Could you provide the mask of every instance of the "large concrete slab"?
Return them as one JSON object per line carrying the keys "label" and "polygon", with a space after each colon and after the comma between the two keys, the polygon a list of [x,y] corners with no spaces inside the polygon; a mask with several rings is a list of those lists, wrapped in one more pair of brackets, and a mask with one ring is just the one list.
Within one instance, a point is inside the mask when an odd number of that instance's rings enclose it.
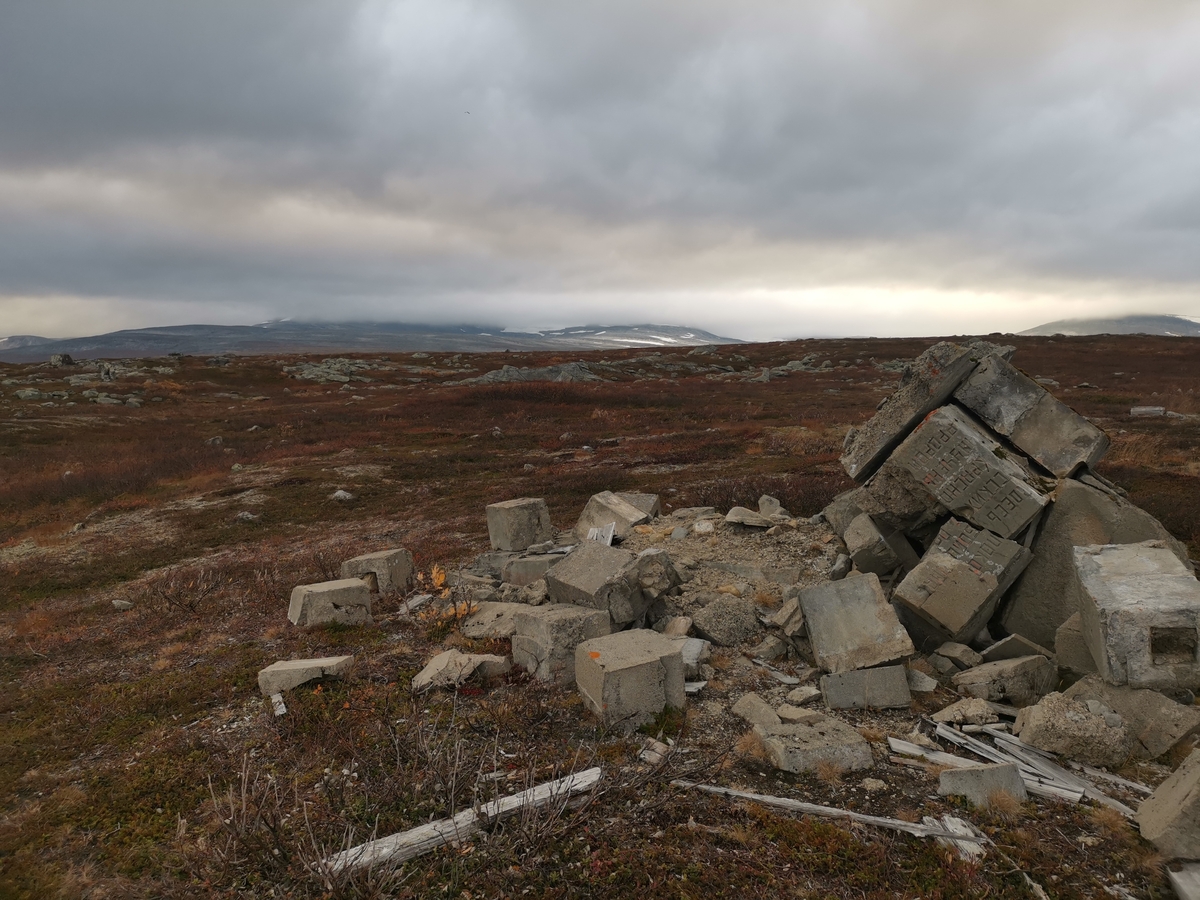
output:
{"label": "large concrete slab", "polygon": [[817,665],[826,672],[837,673],[899,661],[915,653],[912,642],[883,593],[878,577],[873,574],[851,575],[840,581],[822,583],[799,591],[799,601]]}
{"label": "large concrete slab", "polygon": [[1080,612],[1083,635],[1101,677],[1107,682],[1157,690],[1200,689],[1200,583],[1161,541],[1146,541],[1135,544],[1076,547],[1074,553],[1075,580],[1073,587]]}
{"label": "large concrete slab", "polygon": [[941,342],[929,348],[914,360],[907,370],[900,386],[883,404],[873,417],[861,426],[850,430],[845,439],[841,461],[846,472],[857,481],[862,482],[875,472],[892,451],[925,416],[948,400],[954,391],[974,370],[981,354],[969,348],[948,342]]}
{"label": "large concrete slab", "polygon": [[344,656],[278,661],[259,671],[258,682],[262,695],[266,697],[292,689],[302,684],[318,679],[343,676],[353,664],[353,656]]}
{"label": "large concrete slab", "polygon": [[856,771],[871,768],[875,761],[869,744],[853,727],[835,718],[829,717],[811,725],[793,723],[768,726],[756,725],[753,730],[761,739],[769,761],[779,770],[798,774],[816,771],[824,764],[843,771]]}
{"label": "large concrete slab", "polygon": [[575,662],[576,684],[585,704],[607,725],[631,730],[656,718],[667,706],[682,710],[685,702],[683,665],[680,649],[676,642],[647,629],[635,629],[584,641],[577,646]]}
{"label": "large concrete slab", "polygon": [[1171,536],[1161,524],[1148,513],[1124,500],[1073,479],[1061,481],[1053,496],[1054,500],[1040,525],[1033,549],[1034,557],[1007,595],[1000,619],[1007,632],[1020,634],[1038,644],[1055,650],[1055,631],[1078,610],[1071,585],[1074,580],[1074,547],[1087,545],[1136,543],[1147,540],[1163,540],[1177,558],[1187,561],[1187,549]]}
{"label": "large concrete slab", "polygon": [[895,590],[894,598],[936,629],[940,629],[953,641],[964,642],[973,639],[991,618],[1003,594],[1030,561],[1031,553],[1022,546],[985,530],[977,529],[952,518],[940,530],[926,554]]}
{"label": "large concrete slab", "polygon": [[374,589],[383,593],[407,590],[413,574],[413,558],[411,553],[404,549],[391,549],[366,554],[355,557],[342,563],[340,573],[342,579],[355,578],[374,578]]}
{"label": "large concrete slab", "polygon": [[956,389],[954,397],[995,432],[1009,439],[1013,445],[1058,477],[1066,477],[1083,467],[1094,467],[1109,447],[1109,439],[1100,429],[1048,393],[1046,389],[1005,360],[994,355],[983,360],[967,380]]}
{"label": "large concrete slab", "polygon": [[611,491],[604,491],[591,497],[580,516],[575,528],[575,534],[579,541],[586,540],[590,528],[603,528],[611,523],[615,525],[614,537],[619,540],[628,536],[636,526],[650,521],[651,517],[648,513]]}
{"label": "large concrete slab", "polygon": [[1135,817],[1142,837],[1154,844],[1166,858],[1200,859],[1200,750],[1196,750],[1140,805]]}
{"label": "large concrete slab", "polygon": [[533,545],[553,540],[553,533],[547,505],[544,499],[532,498],[521,498],[487,505],[486,515],[491,546],[495,550],[522,551]]}
{"label": "large concrete slab", "polygon": [[290,621],[299,627],[328,623],[352,625],[367,624],[371,622],[371,591],[367,583],[357,577],[298,586],[291,592],[288,616]]}
{"label": "large concrete slab", "polygon": [[909,708],[912,700],[905,666],[896,665],[850,671],[822,676],[820,685],[827,707],[831,709],[866,708]]}

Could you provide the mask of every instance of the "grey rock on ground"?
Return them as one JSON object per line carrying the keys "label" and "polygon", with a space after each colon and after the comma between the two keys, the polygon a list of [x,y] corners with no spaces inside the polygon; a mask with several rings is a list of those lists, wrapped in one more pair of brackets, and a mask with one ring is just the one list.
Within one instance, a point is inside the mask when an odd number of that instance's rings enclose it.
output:
{"label": "grey rock on ground", "polygon": [[1019,707],[1031,705],[1053,689],[1057,682],[1057,670],[1053,663],[1040,654],[1011,660],[1003,660],[984,664],[959,673],[951,680],[960,691],[974,697],[995,702],[1006,702]]}
{"label": "grey rock on ground", "polygon": [[1130,757],[1134,744],[1134,738],[1118,716],[1107,717],[1100,711],[1094,712],[1083,702],[1055,692],[1046,695],[1035,705],[1025,707],[1018,714],[1014,730],[1024,743],[1088,765],[1107,767],[1119,767]]}
{"label": "grey rock on ground", "polygon": [[754,604],[736,597],[723,596],[694,613],[693,617],[693,626],[697,633],[719,646],[733,647],[749,640],[757,635],[761,629]]}

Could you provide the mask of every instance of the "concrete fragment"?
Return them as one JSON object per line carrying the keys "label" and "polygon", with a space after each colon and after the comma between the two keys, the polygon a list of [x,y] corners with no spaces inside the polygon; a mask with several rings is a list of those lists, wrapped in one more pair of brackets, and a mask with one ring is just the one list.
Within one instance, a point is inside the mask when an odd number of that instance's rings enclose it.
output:
{"label": "concrete fragment", "polygon": [[781,724],[781,719],[772,707],[756,693],[750,692],[742,695],[730,711],[752,725],[761,725],[768,728]]}
{"label": "concrete fragment", "polygon": [[872,768],[874,760],[870,745],[854,728],[835,718],[828,717],[812,725],[798,724],[783,724],[766,728],[757,724],[753,730],[762,741],[769,760],[776,769],[793,773],[815,772],[822,764],[831,765],[843,771],[857,771]]}
{"label": "concrete fragment", "polygon": [[1045,656],[1034,655],[1015,659],[985,663],[954,675],[952,681],[960,691],[971,696],[994,702],[1006,702],[1019,707],[1030,705],[1055,688],[1057,681],[1057,669]]}
{"label": "concrete fragment", "polygon": [[787,696],[789,703],[797,705],[802,705],[822,696],[820,689],[812,685],[802,685],[789,692]]}
{"label": "concrete fragment", "polygon": [[847,529],[855,518],[863,513],[857,502],[863,488],[857,487],[836,496],[821,514],[833,530],[839,537],[843,537]]}
{"label": "concrete fragment", "polygon": [[1019,801],[1026,801],[1027,795],[1025,785],[1017,765],[1012,763],[990,764],[967,768],[952,768],[942,771],[939,777],[939,796],[964,796],[973,806],[983,809],[988,808],[997,794],[1009,795]]}
{"label": "concrete fragment", "polygon": [[970,698],[958,701],[933,714],[931,718],[938,723],[965,725],[983,725],[999,722],[999,716],[992,708],[988,701],[976,698]]}
{"label": "concrete fragment", "polygon": [[370,577],[374,578],[374,589],[382,593],[407,590],[413,575],[413,555],[405,549],[390,549],[358,556],[342,563],[340,573],[341,579]]}
{"label": "concrete fragment", "polygon": [[1011,635],[986,648],[981,655],[983,662],[990,662],[1039,654],[1051,659],[1055,658],[1054,654],[1020,635]]}
{"label": "concrete fragment", "polygon": [[776,522],[756,512],[745,507],[735,506],[729,510],[725,518],[726,523],[763,528],[771,528]]}
{"label": "concrete fragment", "polygon": [[939,682],[934,678],[916,669],[910,668],[906,668],[906,676],[909,688],[911,692],[920,693],[928,693],[936,691],[940,686]]}
{"label": "concrete fragment", "polygon": [[647,493],[629,492],[614,492],[617,497],[639,510],[647,516],[653,518],[661,516],[662,512],[659,495]]}
{"label": "concrete fragment", "polygon": [[1168,879],[1175,893],[1178,900],[1200,900],[1200,864],[1190,863],[1182,866],[1178,871],[1171,869],[1167,870]]}
{"label": "concrete fragment", "polygon": [[867,514],[863,513],[854,519],[845,531],[844,540],[855,567],[859,571],[885,575],[902,567],[907,571],[919,564],[919,558],[903,534],[891,529],[885,534]]}
{"label": "concrete fragment", "polygon": [[705,535],[713,535],[715,532],[715,524],[713,520],[706,519],[695,522],[692,527],[693,533],[698,536]]}
{"label": "concrete fragment", "polygon": [[636,558],[631,553],[595,542],[582,542],[544,576],[551,601],[608,610],[615,624],[627,624],[640,618],[649,606],[649,601],[642,593],[631,573]]}
{"label": "concrete fragment", "polygon": [[550,604],[521,610],[514,615],[515,632],[512,637],[512,651],[514,664],[523,668],[539,680],[547,682],[573,683],[575,674],[575,650],[581,642],[609,634],[611,630],[611,620],[606,611],[571,605]]}
{"label": "concrete fragment", "polygon": [[615,524],[615,539],[621,540],[628,536],[636,526],[649,522],[652,516],[610,491],[604,491],[591,497],[585,507],[575,527],[575,535],[581,541],[586,539],[588,532],[591,528],[602,528],[611,523]]}
{"label": "concrete fragment", "polygon": [[948,342],[941,342],[930,347],[909,365],[901,385],[883,404],[871,420],[847,433],[841,461],[846,472],[857,481],[862,482],[876,470],[908,433],[932,411],[946,402],[961,382],[967,378],[976,367],[978,354],[968,348]]}
{"label": "concrete fragment", "polygon": [[687,616],[675,616],[668,620],[663,628],[662,633],[664,636],[675,637],[687,636],[691,631],[693,622],[691,618]]}
{"label": "concrete fragment", "polygon": [[733,647],[753,638],[761,629],[754,604],[733,596],[722,596],[695,612],[693,616],[693,626],[697,633],[719,646]]}
{"label": "concrete fragment", "polygon": [[563,556],[559,554],[539,554],[510,559],[505,562],[501,570],[501,580],[505,583],[523,587],[542,579],[549,568],[562,560]]}
{"label": "concrete fragment", "polygon": [[134,604],[133,602],[121,599],[116,599],[111,602],[114,608],[120,611],[127,611],[134,608]]}
{"label": "concrete fragment", "polygon": [[1057,651],[1054,632],[1078,609],[1074,588],[1074,547],[1104,544],[1129,544],[1149,540],[1162,540],[1175,556],[1186,563],[1188,551],[1152,516],[1125,500],[1072,479],[1061,481],[1054,495],[1054,501],[1039,527],[1032,560],[1010,590],[1001,615],[1001,622],[1009,633],[1020,634],[1037,644]]}
{"label": "concrete fragment", "polygon": [[1096,666],[1082,631],[1082,617],[1077,611],[1059,627],[1055,634],[1055,659],[1060,669],[1077,677],[1097,672]]}
{"label": "concrete fragment", "polygon": [[779,500],[768,495],[763,495],[759,497],[758,506],[758,513],[769,518],[779,515],[787,516],[789,514],[783,508]]}
{"label": "concrete fragment", "polygon": [[1119,768],[1131,756],[1135,740],[1118,715],[1104,716],[1104,709],[1091,710],[1085,703],[1052,691],[1035,704],[1019,711],[1013,731],[1024,743],[1088,765]]}
{"label": "concrete fragment", "polygon": [[785,724],[801,724],[812,725],[822,721],[827,717],[818,711],[785,704],[779,707],[776,712],[781,722]]}
{"label": "concrete fragment", "polygon": [[877,576],[872,574],[850,576],[840,581],[825,583],[801,590],[799,599],[817,665],[827,672],[836,673],[893,662],[911,656],[915,648],[884,595]]}
{"label": "concrete fragment", "polygon": [[860,708],[909,708],[912,700],[908,684],[905,667],[897,665],[856,670],[822,676],[820,685],[827,707],[833,709]]}
{"label": "concrete fragment", "polygon": [[1137,758],[1154,759],[1169,751],[1182,740],[1200,731],[1200,709],[1178,703],[1155,691],[1134,689],[1127,686],[1115,686],[1107,684],[1098,676],[1093,675],[1084,678],[1064,691],[1065,697],[1086,702],[1090,700],[1101,702],[1121,716],[1134,739],[1133,752]]}
{"label": "concrete fragment", "polygon": [[955,392],[955,399],[976,415],[995,432],[1009,439],[1013,445],[1058,477],[1065,478],[1083,467],[1093,468],[1108,448],[1110,442],[1104,432],[1049,394],[1043,387],[1003,359],[994,356],[984,359],[972,374]]}
{"label": "concrete fragment", "polygon": [[939,646],[936,652],[939,656],[943,657],[953,662],[958,670],[964,670],[979,665],[984,661],[981,655],[969,647],[961,643],[953,642],[947,642]]}
{"label": "concrete fragment", "polygon": [[486,515],[491,546],[494,550],[523,551],[533,544],[553,540],[553,534],[547,505],[544,499],[522,498],[487,505]]}
{"label": "concrete fragment", "polygon": [[939,532],[926,554],[895,590],[894,598],[933,628],[960,642],[973,638],[992,616],[1003,593],[1012,583],[1031,558],[1030,552],[1019,544],[951,519]]}
{"label": "concrete fragment", "polygon": [[296,586],[291,594],[288,617],[291,622],[299,627],[327,623],[354,625],[371,623],[371,592],[369,586],[359,578],[350,578],[307,585]]}
{"label": "concrete fragment", "polygon": [[770,623],[779,628],[786,636],[791,637],[801,633],[804,628],[804,617],[797,591],[797,596],[786,599],[770,618]]}
{"label": "concrete fragment", "polygon": [[671,638],[679,647],[683,663],[685,680],[699,679],[703,667],[711,660],[711,645],[709,641],[698,638],[682,637]]}
{"label": "concrete fragment", "polygon": [[1087,546],[1075,548],[1075,590],[1085,640],[1100,675],[1108,682],[1158,690],[1200,689],[1200,582],[1161,542],[1147,541],[1136,544]]}
{"label": "concrete fragment", "polygon": [[1200,750],[1196,750],[1141,804],[1135,816],[1142,837],[1151,842],[1168,858],[1200,859]]}
{"label": "concrete fragment", "polygon": [[1166,408],[1161,406],[1135,406],[1130,409],[1130,415],[1133,417],[1163,417],[1166,413]]}
{"label": "concrete fragment", "polygon": [[527,610],[527,605],[520,603],[500,602],[492,601],[478,604],[477,608],[461,623],[460,630],[463,636],[471,639],[510,638],[517,628],[515,618],[518,613]]}
{"label": "concrete fragment", "polygon": [[832,581],[840,580],[846,578],[852,569],[852,561],[848,554],[839,553],[830,568],[829,577]]}
{"label": "concrete fragment", "polygon": [[635,629],[584,641],[576,647],[576,683],[583,701],[606,725],[632,729],[655,719],[667,706],[682,710],[685,703],[683,665],[678,643],[647,629]]}
{"label": "concrete fragment", "polygon": [[506,674],[511,668],[511,661],[505,657],[487,654],[466,654],[452,648],[437,655],[413,678],[411,689],[418,693],[434,688],[452,688],[461,684],[477,672],[484,678],[493,678]]}
{"label": "concrete fragment", "polygon": [[348,671],[353,663],[353,656],[344,656],[278,661],[259,671],[258,682],[262,695],[266,697],[289,690],[313,680],[330,677],[340,677]]}
{"label": "concrete fragment", "polygon": [[775,660],[786,655],[790,646],[785,639],[777,635],[770,634],[765,637],[749,652],[753,658],[765,661]]}

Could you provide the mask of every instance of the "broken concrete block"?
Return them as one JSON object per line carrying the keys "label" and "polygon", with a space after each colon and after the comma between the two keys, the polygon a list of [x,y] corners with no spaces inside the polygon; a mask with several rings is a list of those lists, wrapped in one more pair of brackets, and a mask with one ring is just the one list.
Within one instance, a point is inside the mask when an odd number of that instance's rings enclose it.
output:
{"label": "broken concrete block", "polygon": [[697,633],[719,646],[736,646],[756,636],[761,629],[754,604],[733,596],[721,596],[693,614],[693,626]]}
{"label": "broken concrete block", "polygon": [[1076,546],[1107,544],[1129,544],[1149,540],[1162,540],[1176,557],[1185,562],[1188,558],[1186,548],[1171,536],[1161,524],[1146,512],[1120,498],[1072,479],[1061,482],[1054,496],[1054,502],[1039,526],[1037,539],[1033,547],[1034,557],[1009,592],[1001,616],[1001,622],[1009,633],[1020,634],[1037,644],[1057,651],[1055,632],[1077,609],[1074,589],[1074,550]]}
{"label": "broken concrete block", "polygon": [[1110,442],[1104,432],[1052,396],[1039,384],[1000,357],[985,358],[972,374],[955,392],[955,399],[976,415],[995,432],[1009,439],[1013,445],[1058,477],[1065,478],[1083,467],[1093,468],[1108,448]]}
{"label": "broken concrete block", "polygon": [[1142,837],[1151,842],[1168,858],[1200,859],[1200,750],[1196,750],[1142,803],[1135,815]]}
{"label": "broken concrete block", "polygon": [[521,587],[529,585],[543,578],[548,570],[554,565],[563,559],[563,554],[540,554],[529,556],[513,558],[505,562],[501,570],[501,580],[505,583]]}
{"label": "broken concrete block", "polygon": [[511,637],[516,629],[515,615],[528,609],[526,604],[490,601],[481,603],[463,622],[459,629],[463,636],[472,639],[505,638]]}
{"label": "broken concrete block", "polygon": [[985,662],[980,654],[964,644],[955,642],[945,642],[936,650],[936,654],[951,661],[959,671],[977,666]]}
{"label": "broken concrete block", "polygon": [[659,495],[655,494],[632,492],[614,492],[617,497],[639,510],[650,518],[655,518],[661,516],[662,512]]}
{"label": "broken concrete block", "polygon": [[348,671],[353,663],[353,656],[344,656],[278,661],[259,671],[258,682],[262,695],[266,697],[289,690],[313,680],[330,677],[340,677]]}
{"label": "broken concrete block", "polygon": [[514,615],[515,632],[512,637],[513,662],[541,681],[564,683],[573,682],[575,673],[575,649],[582,642],[611,633],[611,619],[607,611],[578,606],[552,604],[521,610]]}
{"label": "broken concrete block", "polygon": [[1050,500],[1036,484],[1043,484],[1026,467],[1018,464],[1019,457],[1005,449],[957,407],[943,407],[925,419],[907,439],[900,445],[868,483],[859,505],[881,525],[911,532],[930,524],[947,512],[1007,539],[1012,537],[1032,521]]}
{"label": "broken concrete block", "polygon": [[897,665],[856,670],[822,676],[820,683],[827,707],[833,709],[862,708],[909,708],[912,700],[908,684],[905,667]]}
{"label": "broken concrete block", "polygon": [[858,500],[861,495],[862,487],[857,487],[836,496],[821,514],[833,530],[839,537],[843,537],[847,529],[855,518],[863,513],[858,504]]}
{"label": "broken concrete block", "polygon": [[878,577],[872,574],[850,576],[840,581],[825,583],[801,590],[799,598],[817,666],[830,673],[838,673],[897,661],[912,655],[914,650],[911,640],[884,595]]}
{"label": "broken concrete block", "polygon": [[939,723],[963,725],[963,724],[978,725],[992,724],[999,721],[999,716],[992,708],[988,701],[976,698],[971,698],[958,701],[932,715],[932,720]]}
{"label": "broken concrete block", "polygon": [[1022,802],[1027,799],[1027,791],[1018,766],[1012,763],[990,764],[967,768],[953,768],[945,770],[939,776],[939,796],[964,796],[973,806],[983,809],[988,808],[997,794],[1006,794]]}
{"label": "broken concrete block", "polygon": [[466,654],[452,648],[437,655],[413,678],[411,689],[415,692],[422,692],[434,688],[452,688],[461,684],[476,673],[485,678],[493,678],[506,674],[511,668],[511,660],[505,657],[487,654]]}
{"label": "broken concrete block", "polygon": [[803,685],[790,691],[787,696],[789,703],[797,705],[802,705],[822,696],[820,689],[811,685]]}
{"label": "broken concrete block", "polygon": [[863,513],[854,519],[845,531],[844,540],[855,566],[859,571],[885,575],[902,567],[907,571],[915,567],[920,560],[905,536],[892,528],[885,534],[867,514]]}
{"label": "broken concrete block", "polygon": [[818,711],[785,704],[779,707],[776,712],[781,722],[785,724],[799,724],[812,725],[822,721],[827,717]]}
{"label": "broken concrete block", "polygon": [[634,527],[650,521],[650,515],[611,491],[604,491],[591,497],[585,507],[575,527],[575,535],[581,541],[586,540],[589,530],[593,528],[602,528],[610,524],[615,524],[614,537],[620,541],[629,535]]}
{"label": "broken concrete block", "polygon": [[1089,765],[1107,767],[1119,767],[1127,761],[1133,750],[1134,740],[1119,715],[1104,716],[1102,709],[1094,712],[1083,702],[1053,691],[1034,704],[1019,711],[1013,732],[1026,744]]}
{"label": "broken concrete block", "polygon": [[1054,654],[1020,635],[1011,635],[986,648],[981,655],[983,662],[989,662],[1038,654],[1054,660]]}
{"label": "broken concrete block", "polygon": [[789,515],[783,508],[778,499],[768,495],[763,495],[759,497],[758,506],[758,513],[769,518],[779,515],[786,517]]}
{"label": "broken concrete block", "polygon": [[936,691],[940,685],[936,679],[925,673],[913,668],[906,668],[906,676],[910,691],[917,693],[928,693]]}
{"label": "broken concrete block", "polygon": [[676,642],[647,629],[636,629],[584,641],[576,647],[576,684],[585,704],[607,725],[632,729],[655,719],[667,706],[682,710],[685,702],[683,666],[680,648]]}
{"label": "broken concrete block", "polygon": [[382,593],[407,590],[414,571],[412,554],[404,549],[391,549],[357,556],[342,563],[340,573],[341,579],[370,577],[374,578],[374,589]]}
{"label": "broken concrete block", "polygon": [[1097,672],[1096,666],[1082,631],[1082,617],[1077,611],[1061,625],[1055,633],[1055,659],[1060,669],[1074,676],[1082,676]]}
{"label": "broken concrete block", "polygon": [[645,613],[650,601],[645,597],[631,574],[635,557],[631,553],[593,541],[583,541],[544,575],[551,602],[583,606],[608,610],[617,625],[632,623]]}
{"label": "broken concrete block", "polygon": [[995,702],[1006,702],[1019,707],[1030,705],[1055,688],[1057,681],[1057,670],[1054,664],[1044,656],[1034,655],[1011,660],[1004,660],[983,664],[954,675],[952,681],[960,691],[974,697]]}
{"label": "broken concrete block", "polygon": [[745,507],[735,506],[730,509],[725,518],[726,523],[762,528],[769,528],[776,524],[773,520]]}
{"label": "broken concrete block", "polygon": [[648,601],[652,602],[673,592],[682,582],[682,577],[666,550],[651,548],[638,552],[631,571],[634,582]]}
{"label": "broken concrete block", "polygon": [[688,636],[692,628],[693,623],[691,617],[685,616],[674,616],[665,622],[661,632],[664,636],[673,637],[684,637]]}
{"label": "broken concrete block", "polygon": [[700,678],[701,668],[711,660],[711,645],[709,641],[698,638],[684,637],[674,637],[670,639],[676,642],[680,649],[684,667],[685,681]]}
{"label": "broken concrete block", "polygon": [[545,499],[521,498],[487,505],[486,514],[490,541],[493,550],[524,551],[531,545],[553,540],[554,535]]}
{"label": "broken concrete block", "polygon": [[1200,687],[1200,583],[1161,541],[1147,541],[1136,544],[1087,546],[1075,548],[1075,588],[1084,637],[1100,674],[1107,682],[1157,690]]}
{"label": "broken concrete block", "polygon": [[1014,542],[1004,539],[986,530],[979,530],[952,518],[939,531],[935,540],[917,566],[911,570],[894,592],[894,598],[926,622],[958,642],[970,640],[984,627],[995,611],[1001,597],[1032,558],[1029,550]]}
{"label": "broken concrete block", "polygon": [[775,660],[787,654],[790,646],[786,640],[777,635],[770,634],[765,637],[749,652],[752,657],[765,661]]}
{"label": "broken concrete block", "polygon": [[786,636],[791,637],[801,633],[804,628],[804,618],[803,611],[800,605],[798,595],[786,599],[770,618],[770,622],[781,630]]}
{"label": "broken concrete block", "polygon": [[752,725],[761,725],[769,728],[781,724],[781,719],[772,707],[756,693],[751,692],[742,695],[730,711]]}
{"label": "broken concrete block", "polygon": [[288,618],[294,625],[303,626],[330,623],[352,625],[367,624],[371,622],[371,592],[369,586],[360,578],[351,578],[298,586],[292,591],[289,607]]}
{"label": "broken concrete block", "polygon": [[941,342],[927,349],[908,367],[901,385],[883,404],[874,416],[863,425],[849,431],[844,442],[841,462],[846,472],[858,482],[862,482],[874,472],[908,433],[932,411],[946,402],[957,388],[976,368],[978,352],[949,342]]}
{"label": "broken concrete block", "polygon": [[762,741],[769,760],[779,770],[794,773],[814,772],[823,764],[831,765],[845,771],[856,771],[871,768],[875,762],[869,743],[853,728],[840,720],[828,717],[812,725],[798,724],[782,724],[765,728],[758,724],[753,729]]}
{"label": "broken concrete block", "polygon": [[1093,675],[1084,678],[1062,693],[1069,698],[1085,702],[1092,700],[1101,702],[1121,716],[1134,739],[1133,752],[1137,758],[1154,759],[1169,751],[1182,740],[1200,731],[1200,709],[1178,703],[1155,691],[1109,685],[1097,676]]}
{"label": "broken concrete block", "polygon": [[1168,879],[1178,900],[1200,900],[1200,864],[1190,863],[1182,866],[1178,871],[1171,869],[1167,870]]}

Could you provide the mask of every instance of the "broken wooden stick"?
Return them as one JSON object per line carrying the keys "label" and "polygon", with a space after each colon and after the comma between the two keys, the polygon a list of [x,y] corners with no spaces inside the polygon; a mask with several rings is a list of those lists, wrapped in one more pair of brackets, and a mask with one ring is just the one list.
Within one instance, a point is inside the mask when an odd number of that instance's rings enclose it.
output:
{"label": "broken wooden stick", "polygon": [[528,807],[537,808],[588,790],[598,783],[602,775],[600,767],[595,767],[485,804],[476,809],[465,810],[450,818],[434,821],[403,832],[372,840],[329,857],[323,863],[333,873],[364,868],[384,862],[398,864],[433,850],[447,843],[466,840],[478,832],[485,826]]}

